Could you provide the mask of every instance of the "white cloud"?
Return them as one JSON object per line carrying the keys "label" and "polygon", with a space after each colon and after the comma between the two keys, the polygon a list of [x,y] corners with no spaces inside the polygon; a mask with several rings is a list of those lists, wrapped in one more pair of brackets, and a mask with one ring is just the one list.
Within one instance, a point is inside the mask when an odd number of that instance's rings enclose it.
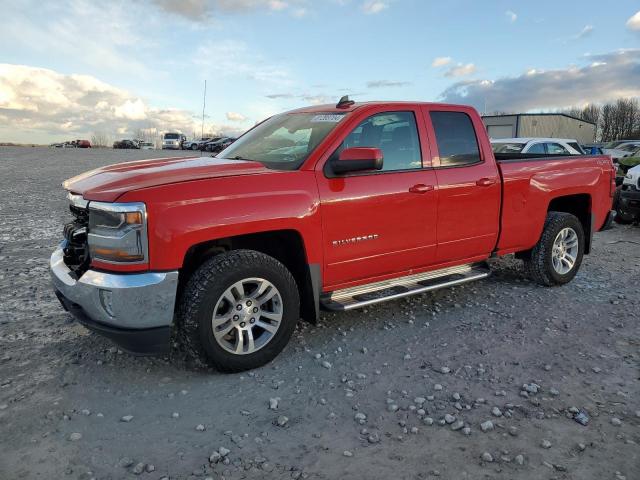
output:
{"label": "white cloud", "polygon": [[467,76],[472,74],[476,72],[476,67],[473,63],[463,64],[460,63],[455,66],[453,66],[446,71],[445,74],[446,77],[456,77]]}
{"label": "white cloud", "polygon": [[362,5],[362,11],[366,14],[375,14],[379,13],[388,8],[388,2],[381,0],[366,0]]}
{"label": "white cloud", "polygon": [[[44,56],[50,55],[55,52],[55,59],[70,59],[74,62],[79,61],[99,72],[109,71],[142,77],[152,77],[152,72],[136,54],[146,49],[151,42],[148,36],[140,33],[139,17],[140,11],[137,5],[124,6],[115,2],[96,3],[85,0],[74,0],[69,3],[28,1],[8,3],[3,9],[4,18],[11,18],[11,21],[4,21],[0,33],[0,45],[11,45],[12,50],[19,51],[24,48]],[[36,21],[36,13],[48,21]]]}
{"label": "white cloud", "polygon": [[581,39],[586,37],[592,34],[595,28],[591,25],[585,25],[581,31],[573,38],[577,39]]}
{"label": "white cloud", "polygon": [[157,5],[166,12],[179,15],[192,21],[203,22],[209,20],[219,14],[237,14],[246,13],[257,10],[263,10],[274,12],[289,12],[292,16],[299,17],[304,16],[306,13],[304,6],[308,3],[307,0],[151,0]]}
{"label": "white cloud", "polygon": [[630,30],[635,31],[640,31],[640,11],[636,12],[632,17],[630,17],[626,23],[626,27]]}
{"label": "white cloud", "polygon": [[248,119],[247,118],[247,117],[237,112],[227,112],[226,115],[227,120],[235,122],[243,122]]}
{"label": "white cloud", "polygon": [[[146,106],[140,98],[133,100],[127,99],[122,104],[115,107],[113,111],[115,117],[130,120],[142,120],[146,119]],[[105,105],[105,101],[101,101],[102,105],[108,108],[108,104]]]}
{"label": "white cloud", "polygon": [[433,60],[432,65],[432,67],[436,67],[436,68],[444,66],[448,64],[452,61],[452,57],[437,57]]}
{"label": "white cloud", "polygon": [[291,75],[288,68],[282,65],[272,62],[261,55],[252,51],[242,42],[229,40],[217,42],[209,42],[200,46],[193,57],[192,62],[201,68],[206,76],[212,77],[227,76],[241,76],[261,82],[284,86],[292,84]]}
{"label": "white cloud", "polygon": [[505,13],[506,16],[509,21],[509,22],[513,23],[517,20],[518,16],[516,13],[510,10],[507,10]]}
{"label": "white cloud", "polygon": [[[200,129],[200,122],[191,112],[172,108],[161,109],[150,106],[142,99],[124,90],[108,84],[88,75],[66,75],[47,69],[22,65],[0,64],[0,139],[6,141],[25,141],[45,143],[53,139],[90,137],[93,132],[102,132],[110,135],[131,136],[140,129],[179,130],[189,134]],[[230,132],[239,128],[216,124],[207,126],[208,130]]]}
{"label": "white cloud", "polygon": [[366,85],[368,89],[369,88],[382,88],[397,87],[401,87],[410,85],[410,82],[404,81],[382,80],[375,80],[373,81],[368,81]]}
{"label": "white cloud", "polygon": [[531,70],[515,77],[506,77],[491,81],[485,80],[470,80],[457,82],[442,93],[441,97],[444,102],[470,104],[482,110],[486,104],[489,111],[524,112],[535,110],[556,109],[593,102],[603,102],[622,97],[640,97],[640,49],[629,49],[598,55],[590,55],[585,60],[589,63],[581,67],[572,66],[566,69],[546,70]]}

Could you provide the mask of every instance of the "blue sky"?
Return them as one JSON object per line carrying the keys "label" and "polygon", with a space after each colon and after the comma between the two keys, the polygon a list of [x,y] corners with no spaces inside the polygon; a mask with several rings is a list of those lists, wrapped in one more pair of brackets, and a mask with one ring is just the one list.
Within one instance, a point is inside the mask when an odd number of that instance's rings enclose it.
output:
{"label": "blue sky", "polygon": [[107,7],[86,0],[65,0],[53,3],[29,1],[4,2],[0,42],[0,141],[47,141],[88,136],[97,131],[116,137],[130,136],[138,129],[181,129],[190,135],[200,122],[203,80],[208,79],[206,130],[231,131],[243,130],[273,113],[313,103],[333,102],[347,92],[357,100],[460,101],[490,111],[552,110],[593,101],[600,102],[620,96],[640,96],[640,5],[637,0],[596,1],[452,0],[212,0],[107,2]]}

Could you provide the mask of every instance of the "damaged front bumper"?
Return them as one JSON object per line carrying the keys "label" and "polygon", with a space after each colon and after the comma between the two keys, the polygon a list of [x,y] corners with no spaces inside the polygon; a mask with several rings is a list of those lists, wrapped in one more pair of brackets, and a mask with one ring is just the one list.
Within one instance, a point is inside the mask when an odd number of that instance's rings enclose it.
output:
{"label": "damaged front bumper", "polygon": [[88,328],[111,339],[125,350],[140,354],[151,354],[168,352],[178,284],[178,271],[125,274],[117,274],[88,269],[78,280],[64,262],[62,248],[58,248],[52,253],[50,261],[50,271],[56,294],[64,308],[75,316],[77,320]]}

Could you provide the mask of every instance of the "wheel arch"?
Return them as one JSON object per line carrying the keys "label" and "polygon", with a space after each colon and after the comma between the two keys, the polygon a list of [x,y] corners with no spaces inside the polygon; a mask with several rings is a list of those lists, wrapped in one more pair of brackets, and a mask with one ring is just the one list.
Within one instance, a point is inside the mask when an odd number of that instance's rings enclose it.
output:
{"label": "wheel arch", "polygon": [[300,317],[312,323],[316,323],[319,318],[319,301],[321,286],[321,272],[319,264],[309,263],[303,237],[298,230],[284,229],[271,231],[251,233],[209,240],[193,245],[186,251],[179,274],[178,295],[181,295],[186,284],[193,273],[204,261],[220,253],[233,250],[243,249],[259,251],[278,260],[291,272],[298,286],[300,297]]}
{"label": "wheel arch", "polygon": [[585,243],[584,253],[589,254],[591,249],[594,221],[592,211],[592,199],[590,194],[584,193],[555,197],[548,204],[547,212],[559,212],[570,213],[578,218],[583,228]]}

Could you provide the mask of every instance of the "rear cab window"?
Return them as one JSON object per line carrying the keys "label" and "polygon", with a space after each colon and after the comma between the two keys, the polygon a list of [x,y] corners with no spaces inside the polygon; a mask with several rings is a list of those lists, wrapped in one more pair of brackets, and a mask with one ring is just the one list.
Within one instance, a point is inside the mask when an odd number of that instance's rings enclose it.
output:
{"label": "rear cab window", "polygon": [[440,167],[458,167],[476,164],[481,162],[481,157],[475,130],[471,118],[465,112],[445,111],[430,111],[429,113],[435,134],[440,160]]}

